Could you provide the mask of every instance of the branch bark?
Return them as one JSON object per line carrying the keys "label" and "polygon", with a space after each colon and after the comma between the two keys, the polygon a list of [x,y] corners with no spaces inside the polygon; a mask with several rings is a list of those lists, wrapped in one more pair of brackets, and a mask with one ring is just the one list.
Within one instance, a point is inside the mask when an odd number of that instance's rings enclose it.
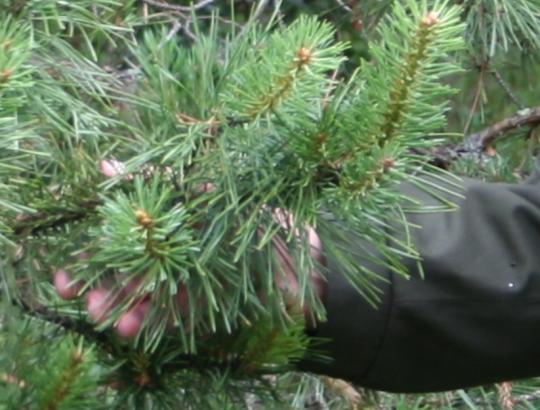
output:
{"label": "branch bark", "polygon": [[91,199],[78,204],[78,209],[57,208],[46,212],[42,211],[32,214],[22,214],[15,219],[15,223],[10,227],[15,235],[24,235],[22,236],[32,235],[67,224],[83,220],[89,215],[94,212],[101,203],[99,199]]}
{"label": "branch bark", "polygon": [[479,132],[469,135],[465,140],[461,148],[467,152],[482,152],[498,138],[511,131],[526,126],[534,127],[540,124],[540,106],[519,111],[516,115],[505,119]]}
{"label": "branch bark", "polygon": [[154,0],[143,0],[143,2],[149,5],[167,10],[183,12],[189,12],[198,10],[210,5],[215,1],[213,0],[202,0],[189,6],[182,6],[170,4],[166,2],[162,1]]}
{"label": "branch bark", "polygon": [[540,125],[540,106],[521,110],[515,115],[494,124],[478,132],[465,137],[463,142],[459,144],[448,144],[432,149],[415,148],[413,152],[424,158],[429,158],[429,162],[434,166],[445,169],[450,169],[452,162],[458,158],[464,156],[471,155],[481,156],[497,139],[514,130],[527,126],[531,130],[535,127]]}
{"label": "branch bark", "polygon": [[[93,342],[106,352],[119,357],[128,357],[132,353],[134,349],[128,345],[118,342],[118,338],[109,331],[104,332],[96,330],[92,324],[84,320],[78,320],[60,315],[53,310],[43,306],[33,306],[29,303],[23,300],[16,300],[12,299],[11,303],[21,309],[23,314],[58,326],[68,332],[72,332],[82,336],[87,340]],[[222,371],[234,371],[240,369],[240,363],[237,358],[226,361],[212,357],[204,357],[200,355],[181,353],[175,350],[174,358],[161,368],[165,371],[176,372],[182,369],[189,369],[199,371],[207,371],[210,369],[218,369]],[[0,382],[2,376],[0,373]],[[264,370],[261,374],[265,374]]]}

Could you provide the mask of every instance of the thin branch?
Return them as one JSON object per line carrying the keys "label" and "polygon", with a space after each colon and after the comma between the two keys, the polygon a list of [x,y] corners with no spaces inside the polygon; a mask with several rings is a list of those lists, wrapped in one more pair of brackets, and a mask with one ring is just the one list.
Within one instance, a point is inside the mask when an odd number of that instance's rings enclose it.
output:
{"label": "thin branch", "polygon": [[346,4],[343,0],[336,0],[336,2],[340,8],[347,12],[352,12],[352,8]]}
{"label": "thin branch", "polygon": [[[75,320],[71,318],[59,315],[55,311],[43,306],[32,306],[23,300],[11,300],[12,304],[19,307],[25,315],[37,319],[56,325],[67,331],[76,333],[95,343],[108,353],[115,355],[128,356],[132,349],[127,345],[118,343],[116,338],[110,331],[106,332],[97,331],[93,325],[83,320]],[[162,371],[177,372],[182,369],[188,369],[207,372],[210,368],[223,371],[235,371],[239,369],[241,363],[239,358],[232,358],[226,361],[211,356],[205,357],[198,355],[188,354],[177,352],[173,360],[171,360],[162,367]],[[268,372],[261,370],[257,374],[273,374],[272,370]]]}
{"label": "thin branch", "polygon": [[262,0],[258,3],[257,7],[253,13],[250,17],[250,21],[254,21],[258,19],[261,15],[267,6],[269,2],[269,0]]}
{"label": "thin branch", "polygon": [[498,70],[493,70],[492,74],[503,89],[515,105],[521,110],[525,108],[523,104],[513,92],[510,87],[509,85],[503,78]]}
{"label": "thin branch", "polygon": [[240,34],[240,36],[244,35],[247,31],[252,25],[252,23],[259,19],[262,13],[263,13],[267,6],[269,2],[269,0],[260,0],[258,3],[256,8],[250,16],[248,22],[244,25]]}
{"label": "thin branch", "polygon": [[528,402],[540,399],[540,390],[536,390],[532,392],[533,393],[518,395],[519,396],[514,396],[513,400],[517,405],[517,403]]}
{"label": "thin branch", "polygon": [[46,212],[41,211],[31,214],[22,214],[17,217],[11,229],[15,235],[34,235],[47,230],[62,226],[66,224],[80,221],[84,219],[90,214],[94,212],[97,207],[102,203],[96,199],[78,204],[81,209],[58,209]]}
{"label": "thin branch", "polygon": [[540,106],[519,111],[516,115],[505,119],[479,132],[472,134],[466,138],[462,146],[465,151],[472,152],[470,151],[482,152],[499,137],[509,132],[520,128],[524,126],[529,126],[533,127],[540,124]]}
{"label": "thin branch", "polygon": [[199,10],[212,4],[215,0],[202,0],[190,6],[184,6],[174,5],[167,3],[163,1],[153,0],[143,0],[143,2],[149,5],[167,10],[183,12],[187,12]]}
{"label": "thin branch", "polygon": [[468,131],[478,107],[482,94],[484,83],[484,76],[487,64],[485,64],[480,67],[480,73],[478,79],[476,90],[473,102],[471,106],[467,120],[464,127],[463,133],[466,134]]}
{"label": "thin branch", "polygon": [[[535,127],[540,126],[540,106],[519,111],[516,115],[505,119],[479,132],[472,134],[465,138],[463,143],[457,144],[448,144],[431,149],[419,148],[415,148],[410,150],[422,158],[428,158],[430,163],[438,168],[449,169],[453,161],[461,157],[472,154],[477,155],[481,155],[497,138],[502,136],[509,132],[525,126],[531,127],[531,132]],[[530,131],[527,138],[530,138]]]}
{"label": "thin branch", "polygon": [[22,300],[13,300],[11,301],[13,305],[20,307],[24,314],[56,325],[68,331],[77,333],[98,344],[109,351],[112,346],[110,339],[106,333],[96,331],[92,325],[85,321],[77,321],[68,317],[60,316],[55,312],[43,306],[32,306],[27,302],[21,299]]}
{"label": "thin branch", "polygon": [[158,44],[157,48],[160,49],[164,46],[164,44],[170,41],[183,27],[182,22],[181,24],[178,20],[174,20],[173,22],[173,26],[172,27],[165,38],[161,40],[162,41]]}

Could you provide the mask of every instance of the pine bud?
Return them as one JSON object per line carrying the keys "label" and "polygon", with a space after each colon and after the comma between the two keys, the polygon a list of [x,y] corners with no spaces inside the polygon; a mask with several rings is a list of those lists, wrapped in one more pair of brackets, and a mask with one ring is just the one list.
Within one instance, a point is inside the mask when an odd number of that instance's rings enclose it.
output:
{"label": "pine bud", "polygon": [[395,165],[395,159],[390,157],[383,159],[383,167],[385,171],[391,168]]}
{"label": "pine bud", "polygon": [[303,47],[297,52],[297,56],[300,61],[302,64],[306,64],[310,62],[313,54],[312,55],[312,51],[309,48]]}
{"label": "pine bud", "polygon": [[148,386],[151,382],[151,378],[147,372],[145,371],[138,376],[137,376],[136,380],[139,386],[143,387]]}
{"label": "pine bud", "polygon": [[72,362],[75,364],[82,364],[84,360],[84,355],[82,351],[78,350],[76,350],[72,355]]}
{"label": "pine bud", "polygon": [[430,27],[440,22],[438,13],[431,11],[423,18],[422,23],[424,25]]}
{"label": "pine bud", "polygon": [[148,212],[143,209],[138,209],[135,213],[136,218],[139,224],[143,226],[143,227],[147,229],[152,227],[153,225],[153,221],[152,217],[148,214]]}
{"label": "pine bud", "polygon": [[0,84],[3,83],[7,82],[11,77],[13,73],[13,70],[9,68],[7,68],[0,72]]}

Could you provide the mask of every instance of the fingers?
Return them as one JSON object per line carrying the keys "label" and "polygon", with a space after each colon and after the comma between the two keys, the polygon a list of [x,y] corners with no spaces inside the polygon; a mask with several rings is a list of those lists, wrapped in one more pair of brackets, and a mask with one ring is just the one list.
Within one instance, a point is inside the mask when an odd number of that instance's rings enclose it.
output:
{"label": "fingers", "polygon": [[71,300],[77,298],[79,292],[82,288],[82,283],[74,283],[68,272],[63,269],[60,269],[55,272],[53,281],[56,290],[60,297],[65,300]]}
{"label": "fingers", "polygon": [[[127,338],[133,338],[141,331],[144,320],[151,306],[148,295],[139,296],[142,279],[135,279],[130,281],[119,291],[115,292],[104,287],[95,288],[89,291],[86,296],[86,309],[91,320],[98,324],[105,322],[110,315],[112,310],[121,303],[129,299],[132,307],[120,316],[115,324],[115,330],[121,336]],[[59,269],[54,273],[53,280],[54,286],[59,296],[65,300],[72,300],[79,297],[84,284],[73,280],[69,272],[64,269]],[[126,165],[122,162],[114,159],[105,159],[100,162],[99,167],[102,174],[108,178],[120,177],[129,181],[134,178],[133,174],[127,173]],[[202,188],[203,192],[212,190],[213,186],[204,184]],[[180,304],[183,310],[187,310],[185,296]],[[87,259],[89,255],[83,252],[78,259]],[[169,174],[173,172],[170,167],[166,167],[165,172]],[[144,171],[152,173],[154,169],[152,168]]]}
{"label": "fingers", "polygon": [[185,284],[179,282],[178,291],[175,298],[176,307],[181,316],[187,318],[189,317],[190,309],[190,298],[188,290]]}
{"label": "fingers", "polygon": [[[117,333],[124,338],[134,338],[140,333],[145,318],[151,306],[149,298],[142,298],[133,307],[121,315],[114,326]],[[91,319],[96,323],[103,323],[107,318],[112,310],[121,300],[124,296],[119,297],[106,288],[98,288],[90,291],[87,296],[87,310]],[[123,295],[128,296],[124,289]]]}
{"label": "fingers", "polygon": [[150,307],[150,301],[146,300],[137,304],[137,305],[121,316],[116,325],[116,330],[119,335],[125,338],[133,338],[137,336],[141,330],[145,317]]}
{"label": "fingers", "polygon": [[[124,287],[120,293],[114,293],[109,289],[101,287],[90,290],[86,296],[86,308],[89,316],[92,321],[97,324],[103,323],[108,317],[115,306],[119,303],[135,293],[140,285],[142,281],[132,280]],[[141,330],[145,317],[151,306],[150,301],[147,297],[143,297],[131,308],[120,316],[115,326],[116,333],[125,338],[133,338],[137,336]],[[53,280],[55,288],[59,296],[65,300],[72,300],[78,297],[83,285],[81,282],[74,282],[69,272],[63,269],[58,269],[54,274]]]}
{"label": "fingers", "polygon": [[128,180],[134,179],[132,174],[126,174],[126,167],[124,163],[113,159],[110,160],[102,160],[100,163],[100,170],[106,177],[110,178],[114,178],[120,176],[124,176]]}
{"label": "fingers", "polygon": [[[145,317],[151,307],[149,299],[143,299],[136,303],[136,305],[126,312],[121,315],[115,325],[115,329],[118,334],[125,338],[134,338],[140,333]],[[103,288],[98,288],[89,292],[87,298],[87,308],[89,315],[94,322],[99,323],[103,323],[115,305],[115,297],[110,290]]]}
{"label": "fingers", "polygon": [[[287,310],[292,311],[300,309],[303,313],[308,327],[316,327],[316,321],[311,306],[305,302],[301,305],[300,296],[300,286],[296,271],[295,264],[287,246],[281,237],[274,237],[273,243],[279,263],[282,271],[275,275],[275,282],[278,288],[282,291]],[[276,208],[271,211],[275,221],[287,232],[291,231],[297,239],[306,236],[311,257],[321,265],[325,263],[322,247],[322,241],[314,228],[309,225],[296,225],[294,216],[289,212],[281,208]],[[310,281],[316,294],[324,304],[326,297],[326,284],[323,278],[317,269],[313,269],[310,274]]]}
{"label": "fingers", "polygon": [[[300,237],[301,235],[300,229],[304,229],[307,234],[308,241],[310,248],[310,252],[312,257],[319,262],[322,262],[322,244],[320,238],[313,227],[309,225],[306,225],[302,227],[294,227],[294,237]],[[291,213],[281,208],[274,208],[272,212],[274,219],[284,230],[289,231],[295,226],[295,218]]]}
{"label": "fingers", "polygon": [[104,288],[98,288],[90,291],[87,296],[86,300],[87,310],[91,319],[97,323],[102,323],[107,317],[107,315],[113,306],[113,298],[110,291]]}
{"label": "fingers", "polygon": [[307,229],[309,245],[310,245],[311,256],[316,260],[321,263],[323,262],[322,243],[320,238],[313,227],[309,226],[308,225]]}
{"label": "fingers", "polygon": [[[56,290],[60,297],[65,300],[70,300],[74,299],[79,296],[79,293],[83,287],[83,283],[74,281],[70,275],[67,271],[63,269],[59,269],[54,273],[53,282]],[[78,255],[79,262],[89,258],[89,254],[85,252],[83,252]]]}
{"label": "fingers", "polygon": [[[280,208],[274,208],[273,215],[276,221],[287,231],[294,229],[294,234],[298,239],[301,235],[300,229],[303,229],[308,241],[309,249],[311,257],[319,263],[323,264],[324,262],[321,239],[313,227],[309,225],[293,228],[295,225],[295,219],[291,213]],[[276,275],[277,286],[283,290],[288,290],[297,296],[299,289],[298,281],[296,275],[294,263],[287,247],[281,238],[276,237],[273,241],[280,263],[285,275]],[[318,295],[322,297],[323,291],[324,281],[318,272],[312,270],[311,275],[311,280]]]}

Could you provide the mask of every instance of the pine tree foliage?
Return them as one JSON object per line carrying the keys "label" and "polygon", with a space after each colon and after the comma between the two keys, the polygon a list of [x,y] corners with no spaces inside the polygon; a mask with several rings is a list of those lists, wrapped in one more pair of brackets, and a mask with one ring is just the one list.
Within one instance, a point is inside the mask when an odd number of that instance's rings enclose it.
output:
{"label": "pine tree foliage", "polygon": [[496,0],[484,0],[479,2],[470,2],[466,6],[466,20],[468,27],[467,32],[469,37],[468,44],[478,49],[474,55],[479,55],[483,58],[493,58],[499,50],[505,52],[513,46],[518,48],[531,47],[538,48],[540,44],[540,31],[537,23],[539,2],[535,1],[519,0],[511,2]]}
{"label": "pine tree foliage", "polygon": [[[395,188],[408,179],[437,197],[440,187],[431,181],[452,181],[451,177],[431,167],[418,152],[442,142],[453,91],[447,81],[461,72],[460,63],[468,53],[491,57],[515,45],[537,47],[540,6],[536,0],[467,2],[443,0],[364,2],[366,14],[380,16],[366,60],[348,76],[350,44],[338,40],[332,24],[304,14],[287,25],[276,11],[263,24],[252,18],[242,26],[215,13],[202,19],[192,9],[182,37],[164,14],[132,1],[0,1],[0,284],[3,311],[0,332],[0,389],[7,408],[140,408],[242,408],[250,401],[265,408],[303,407],[321,388],[320,379],[288,372],[307,354],[324,359],[324,347],[306,335],[303,308],[309,306],[317,320],[324,320],[324,310],[311,278],[326,277],[325,266],[313,257],[308,228],[313,226],[321,237],[325,258],[339,260],[342,273],[369,303],[376,305],[380,297],[376,275],[345,246],[353,233],[365,239],[364,258],[406,276],[402,258],[422,259],[410,241],[393,240],[393,226],[409,229],[403,211],[419,208]],[[87,317],[83,295],[93,290],[107,291],[109,312],[95,322]],[[301,306],[290,306],[287,292],[278,285],[287,274],[277,248],[289,251]],[[142,329],[132,341],[115,334],[124,315],[145,308]],[[57,295],[50,280],[59,269],[69,273],[79,298],[64,300]],[[440,210],[453,208],[448,202]]]}
{"label": "pine tree foliage", "polygon": [[[2,408],[77,409],[99,408],[101,394],[97,394],[100,377],[106,375],[105,367],[97,363],[96,351],[79,336],[76,340],[73,335],[58,335],[58,329],[46,322],[25,317],[3,301],[3,310],[6,314],[2,319],[1,337],[0,341],[1,351],[0,395],[2,399]],[[50,349],[53,342],[54,349]]]}

